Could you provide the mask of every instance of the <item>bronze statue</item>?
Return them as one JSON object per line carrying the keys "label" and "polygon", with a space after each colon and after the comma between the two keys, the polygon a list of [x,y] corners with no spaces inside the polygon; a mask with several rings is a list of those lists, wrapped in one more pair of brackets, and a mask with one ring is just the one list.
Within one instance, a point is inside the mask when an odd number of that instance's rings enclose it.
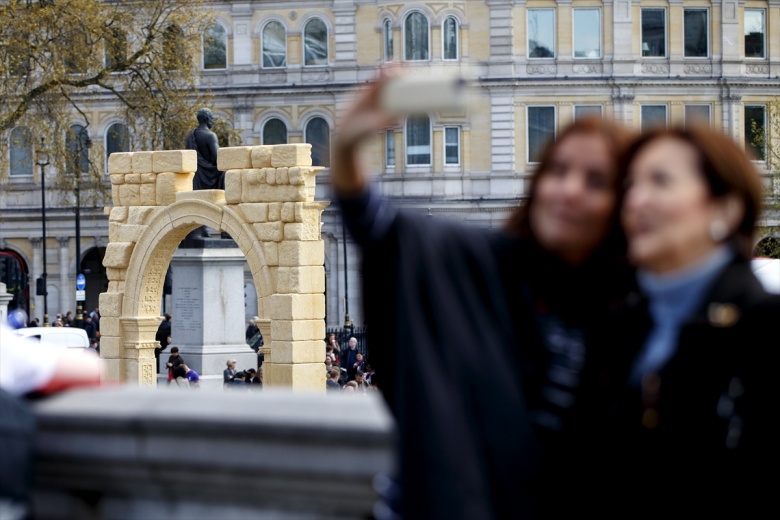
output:
{"label": "bronze statue", "polygon": [[216,189],[224,189],[224,172],[217,169],[217,151],[219,147],[217,135],[211,129],[215,120],[209,108],[202,108],[196,113],[199,126],[188,134],[185,143],[187,149],[197,150],[198,167],[193,180],[193,190]]}

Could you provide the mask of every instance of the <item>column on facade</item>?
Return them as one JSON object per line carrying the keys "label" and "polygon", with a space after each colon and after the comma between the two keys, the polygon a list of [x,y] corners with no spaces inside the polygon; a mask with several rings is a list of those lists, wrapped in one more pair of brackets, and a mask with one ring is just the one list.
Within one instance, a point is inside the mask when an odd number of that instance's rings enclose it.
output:
{"label": "column on facade", "polygon": [[[769,78],[780,76],[780,39],[776,35],[776,29],[774,31],[775,36],[770,38],[766,37],[767,50],[767,54],[769,61]],[[780,0],[768,0],[768,6],[765,24],[767,28],[777,28],[780,27]],[[772,35],[772,32],[767,33]]]}
{"label": "column on facade", "polygon": [[490,106],[491,128],[490,146],[491,160],[491,170],[496,173],[511,173],[515,171],[515,118],[514,95],[513,89],[495,89],[490,91]]}
{"label": "column on facade", "polygon": [[[614,0],[614,5],[612,21],[613,42],[632,42],[634,33],[633,22],[633,6],[631,0]],[[639,73],[639,65],[634,58],[633,45],[615,44],[614,49],[613,74],[617,76],[632,76]]]}
{"label": "column on facade", "polygon": [[71,298],[72,284],[69,283],[69,237],[58,237],[57,241],[59,245],[59,268],[60,274],[59,279],[59,299],[57,312],[63,312],[63,317],[69,309],[75,313],[75,308],[72,308],[75,298]]}
{"label": "column on facade", "polygon": [[34,238],[30,238],[33,250],[33,254],[31,280],[31,286],[32,298],[34,306],[34,313],[31,309],[31,317],[37,317],[42,324],[43,320],[43,296],[37,295],[37,279],[42,276],[43,269],[41,241],[41,238],[36,237]]}
{"label": "column on facade", "polygon": [[[516,2],[512,0],[486,0],[490,10],[489,17],[489,34],[490,44],[489,75],[499,77],[510,77],[515,75],[514,67],[513,36],[514,32],[513,19],[513,9]],[[523,4],[525,2],[517,2]]]}
{"label": "column on facade", "polygon": [[241,133],[241,137],[244,143],[251,144],[254,123],[253,116],[254,106],[247,98],[238,102],[233,105],[233,127]]}
{"label": "column on facade", "polygon": [[633,107],[634,95],[623,93],[619,93],[614,95],[613,94],[614,114],[614,118],[616,122],[621,123],[628,128],[633,128]]}
{"label": "column on facade", "polygon": [[723,132],[740,142],[741,131],[740,124],[742,118],[740,117],[742,108],[741,103],[742,96],[732,93],[730,88],[721,95],[722,107],[722,128]]}
{"label": "column on facade", "polygon": [[357,54],[356,5],[355,0],[333,0],[332,10],[334,18],[334,47],[335,53],[334,82],[357,81]]}
{"label": "column on facade", "polygon": [[[720,38],[721,56],[721,76],[737,76],[743,74],[739,42],[744,38],[740,30],[740,12],[738,0],[722,0],[721,7],[721,32]],[[713,1],[713,8],[717,5],[717,1]],[[712,57],[717,59],[717,55]]]}
{"label": "column on facade", "polygon": [[232,2],[231,11],[233,22],[233,66],[252,65],[252,52],[253,48],[252,39],[252,30],[251,25],[252,9],[249,3]]}

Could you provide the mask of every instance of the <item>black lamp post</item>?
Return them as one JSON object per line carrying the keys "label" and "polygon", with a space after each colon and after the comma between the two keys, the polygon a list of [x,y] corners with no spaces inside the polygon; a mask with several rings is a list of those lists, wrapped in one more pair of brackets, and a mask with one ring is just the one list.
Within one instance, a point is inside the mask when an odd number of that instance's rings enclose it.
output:
{"label": "black lamp post", "polygon": [[[76,252],[76,270],[77,278],[82,275],[81,260],[81,245],[80,222],[80,191],[81,169],[81,160],[76,160],[74,174],[76,176],[75,189],[76,201],[75,210],[75,230]],[[75,324],[78,328],[83,326],[83,301],[77,298]],[[89,150],[93,142],[87,136],[83,145]],[[79,142],[81,142],[81,136],[79,136]]]}
{"label": "black lamp post", "polygon": [[342,236],[344,259],[344,271],[345,293],[345,309],[344,328],[352,328],[353,325],[350,319],[348,299],[348,271],[347,248],[346,233],[344,221],[342,213]]}
{"label": "black lamp post", "polygon": [[37,151],[36,158],[36,164],[40,167],[41,175],[41,192],[42,230],[42,242],[43,264],[42,280],[44,304],[43,326],[48,328],[49,324],[48,318],[47,285],[47,262],[46,243],[47,239],[46,234],[46,212],[45,189],[45,166],[50,164],[48,154],[44,147],[44,138],[41,137],[40,147]]}

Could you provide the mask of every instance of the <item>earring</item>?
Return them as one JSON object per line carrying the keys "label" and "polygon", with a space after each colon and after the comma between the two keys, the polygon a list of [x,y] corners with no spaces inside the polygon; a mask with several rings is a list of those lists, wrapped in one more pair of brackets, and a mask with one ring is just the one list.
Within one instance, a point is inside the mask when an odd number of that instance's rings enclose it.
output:
{"label": "earring", "polygon": [[719,242],[723,241],[728,235],[728,227],[726,223],[722,220],[713,220],[710,225],[710,233],[711,237],[714,241]]}

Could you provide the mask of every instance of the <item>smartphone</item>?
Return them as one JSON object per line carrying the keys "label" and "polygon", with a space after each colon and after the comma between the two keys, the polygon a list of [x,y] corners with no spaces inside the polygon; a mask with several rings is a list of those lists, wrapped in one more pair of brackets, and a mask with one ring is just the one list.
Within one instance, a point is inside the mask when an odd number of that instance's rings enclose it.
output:
{"label": "smartphone", "polygon": [[467,82],[463,77],[450,75],[436,76],[403,75],[389,80],[380,93],[380,105],[383,111],[396,115],[410,115],[437,112],[462,112],[466,107],[466,92]]}

